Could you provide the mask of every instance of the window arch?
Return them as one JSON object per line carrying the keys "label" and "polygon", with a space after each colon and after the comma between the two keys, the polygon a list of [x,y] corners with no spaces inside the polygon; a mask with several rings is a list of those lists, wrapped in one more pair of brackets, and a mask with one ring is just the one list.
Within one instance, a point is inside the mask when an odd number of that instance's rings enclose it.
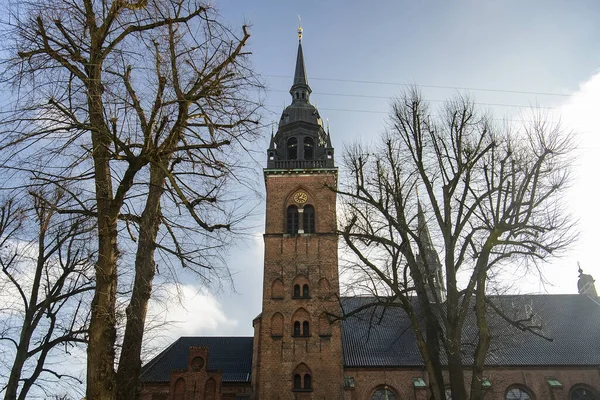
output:
{"label": "window arch", "polygon": [[318,286],[319,290],[319,294],[323,297],[328,297],[330,294],[330,285],[328,280],[324,277],[319,280]]}
{"label": "window arch", "polygon": [[302,391],[311,391],[313,387],[312,377],[311,372],[307,366],[303,362],[295,368],[293,378],[293,390]]}
{"label": "window arch", "polygon": [[311,375],[307,373],[307,374],[304,375],[304,389],[312,389],[312,380]]}
{"label": "window arch", "polygon": [[271,320],[271,335],[274,336],[278,337],[283,336],[284,318],[282,314],[278,312],[274,314]]}
{"label": "window arch", "polygon": [[183,378],[179,378],[175,383],[173,398],[175,400],[184,400],[185,394],[185,381]]}
{"label": "window arch", "polygon": [[305,337],[310,335],[310,316],[308,312],[304,309],[300,307],[294,314],[292,318],[293,324],[293,337]]}
{"label": "window arch", "polygon": [[329,317],[328,317],[326,312],[323,312],[319,317],[319,335],[322,336],[331,336],[331,323]]}
{"label": "window arch", "polygon": [[398,398],[394,392],[387,386],[386,386],[376,389],[371,397],[371,400],[397,400]]}
{"label": "window arch", "polygon": [[290,137],[287,141],[287,156],[288,160],[296,160],[298,156],[298,141],[296,137]]}
{"label": "window arch", "polygon": [[299,390],[297,389],[302,389],[302,378],[300,374],[295,374],[294,377],[294,383],[293,388]]}
{"label": "window arch", "polygon": [[206,382],[205,387],[205,397],[203,397],[207,400],[215,400],[216,396],[216,382],[213,378],[209,378]]}
{"label": "window arch", "polygon": [[569,393],[569,400],[598,400],[597,393],[593,389],[586,385],[581,384],[577,384],[572,387]]}
{"label": "window arch", "polygon": [[287,222],[286,233],[291,234],[296,234],[298,233],[299,225],[298,208],[294,205],[290,205],[287,209]]}
{"label": "window arch", "polygon": [[312,160],[314,157],[314,140],[310,137],[305,137],[303,142],[304,159],[307,160]]}
{"label": "window arch", "polygon": [[271,289],[271,298],[278,299],[282,299],[284,296],[284,287],[283,283],[280,279],[276,279],[272,282]]}
{"label": "window arch", "polygon": [[314,233],[315,231],[315,211],[313,206],[311,205],[305,205],[303,208],[303,229],[304,233]]}
{"label": "window arch", "polygon": [[305,298],[309,298],[310,296],[309,281],[307,276],[300,274],[294,278],[292,285],[293,285],[293,290],[292,297],[296,299]]}
{"label": "window arch", "polygon": [[529,389],[523,386],[514,386],[509,388],[506,392],[505,396],[505,400],[533,400],[533,395]]}
{"label": "window arch", "polygon": [[303,321],[302,328],[302,336],[310,336],[310,331],[309,322],[307,321]]}

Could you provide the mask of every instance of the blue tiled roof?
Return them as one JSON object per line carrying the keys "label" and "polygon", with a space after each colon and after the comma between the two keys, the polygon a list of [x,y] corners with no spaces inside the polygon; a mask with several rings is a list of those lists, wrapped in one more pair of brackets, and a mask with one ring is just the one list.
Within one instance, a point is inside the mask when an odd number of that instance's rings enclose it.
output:
{"label": "blue tiled roof", "polygon": [[181,337],[142,368],[141,377],[142,382],[169,382],[171,371],[175,369],[186,369],[188,360],[188,352],[190,347],[208,347],[208,369],[222,371],[222,382],[250,382],[252,363],[253,337]]}
{"label": "blue tiled roof", "polygon": [[[542,327],[538,333],[551,340],[517,329],[489,309],[487,318],[492,335],[492,341],[486,360],[487,366],[591,366],[600,364],[600,304],[584,295],[518,295],[490,297],[492,301],[508,316],[515,320],[534,317],[531,323]],[[389,307],[375,311],[366,310],[342,322],[342,337],[345,367],[419,366],[423,365],[416,343],[416,339],[407,316],[400,308]],[[470,364],[477,337],[477,332],[474,314],[470,313],[465,321],[463,344],[464,364]],[[373,298],[361,297],[342,298],[342,304],[346,312],[372,302]]]}

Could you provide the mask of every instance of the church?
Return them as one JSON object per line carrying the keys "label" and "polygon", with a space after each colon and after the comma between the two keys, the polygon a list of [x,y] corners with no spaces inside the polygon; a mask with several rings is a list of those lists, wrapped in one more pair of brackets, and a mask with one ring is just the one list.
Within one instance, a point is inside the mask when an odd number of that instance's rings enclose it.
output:
{"label": "church", "polygon": [[[317,399],[322,400],[381,400],[428,399],[427,377],[408,318],[400,309],[389,309],[375,322],[361,313],[342,321],[331,321],[328,315],[339,315],[341,310],[355,310],[369,299],[361,297],[339,297],[338,238],[336,234],[336,194],[327,188],[337,186],[338,174],[329,132],[310,100],[311,92],[305,68],[300,29],[294,80],[290,90],[292,102],[282,113],[277,132],[271,138],[264,175],[266,190],[265,248],[262,311],[253,321],[254,337],[181,337],[144,366],[141,375],[141,400],[243,400]],[[543,399],[600,400],[600,305],[591,276],[581,273],[578,293],[563,295],[522,295],[500,296],[499,301],[515,309],[532,309],[543,322],[546,338],[520,331],[501,320],[489,317],[495,336],[486,361],[483,398],[492,400]]]}

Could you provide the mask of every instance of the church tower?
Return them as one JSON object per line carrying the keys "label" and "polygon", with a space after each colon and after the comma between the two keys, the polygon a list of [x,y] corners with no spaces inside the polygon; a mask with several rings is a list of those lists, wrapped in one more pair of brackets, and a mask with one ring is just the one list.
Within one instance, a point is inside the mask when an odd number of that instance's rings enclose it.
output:
{"label": "church tower", "polygon": [[267,155],[267,166],[264,170],[266,189],[266,223],[264,236],[265,250],[262,314],[254,320],[253,390],[255,399],[265,400],[290,399],[340,399],[343,391],[343,364],[340,323],[331,321],[330,316],[339,314],[338,240],[336,234],[336,195],[331,189],[337,186],[337,169],[334,164],[334,152],[329,135],[317,110],[310,102],[311,89],[308,83],[302,48],[302,29],[298,29],[299,42],[294,78],[290,93],[293,101],[282,113],[277,132],[271,139]]}

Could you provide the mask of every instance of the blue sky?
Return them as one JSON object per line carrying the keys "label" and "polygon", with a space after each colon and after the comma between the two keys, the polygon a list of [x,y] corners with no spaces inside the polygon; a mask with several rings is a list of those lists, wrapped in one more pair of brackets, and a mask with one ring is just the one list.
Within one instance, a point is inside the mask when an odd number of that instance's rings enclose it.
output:
{"label": "blue sky", "polygon": [[[333,142],[339,158],[345,144],[377,137],[385,128],[390,101],[408,84],[422,85],[423,96],[435,106],[468,88],[468,92],[483,108],[491,110],[497,118],[520,119],[530,106],[546,107],[553,116],[561,116],[566,129],[575,129],[580,149],[574,167],[575,180],[567,199],[575,216],[580,219],[581,238],[570,252],[546,267],[545,274],[549,284],[543,285],[531,275],[513,289],[520,292],[575,293],[578,260],[586,272],[600,278],[600,264],[594,251],[600,238],[597,206],[600,165],[596,154],[600,149],[598,111],[600,107],[600,4],[597,0],[561,1],[544,0],[378,1],[373,2],[317,0],[293,1],[264,1],[230,0],[216,4],[222,17],[233,27],[250,24],[253,64],[268,85],[265,122],[278,120],[284,104],[288,104],[297,47],[297,17],[301,15],[304,32],[303,45],[313,104],[317,103],[322,116],[329,119]],[[191,283],[183,286],[184,308],[169,302],[169,319],[183,322],[170,327],[163,339],[165,344],[179,335],[252,335],[252,318],[260,313],[262,290],[264,202],[251,222],[255,227],[247,240],[231,251],[229,266],[234,274],[235,292],[228,288],[203,290]],[[270,129],[265,129],[262,147],[266,149]],[[258,187],[265,187],[259,174]]]}

